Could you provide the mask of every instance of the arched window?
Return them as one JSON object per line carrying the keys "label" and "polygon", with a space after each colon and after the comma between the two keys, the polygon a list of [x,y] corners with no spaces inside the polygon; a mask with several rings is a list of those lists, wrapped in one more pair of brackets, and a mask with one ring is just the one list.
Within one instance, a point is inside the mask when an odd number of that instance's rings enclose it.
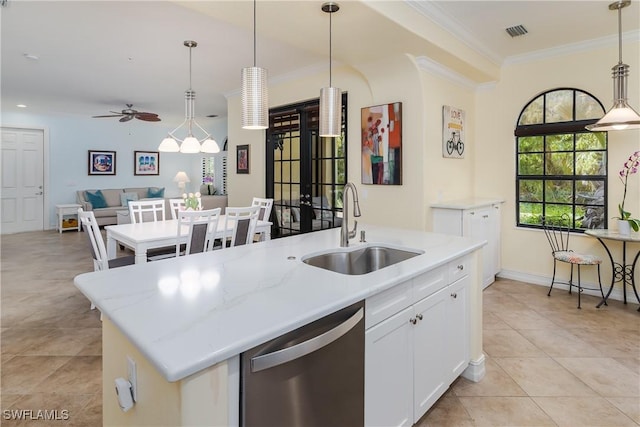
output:
{"label": "arched window", "polygon": [[559,88],[542,93],[528,103],[521,112],[515,132],[516,140],[516,206],[517,226],[523,227],[541,228],[541,217],[568,214],[573,223],[571,228],[576,231],[593,228],[607,228],[607,132],[588,132],[584,126],[595,122],[606,113],[601,103],[593,96],[581,90],[569,88]]}

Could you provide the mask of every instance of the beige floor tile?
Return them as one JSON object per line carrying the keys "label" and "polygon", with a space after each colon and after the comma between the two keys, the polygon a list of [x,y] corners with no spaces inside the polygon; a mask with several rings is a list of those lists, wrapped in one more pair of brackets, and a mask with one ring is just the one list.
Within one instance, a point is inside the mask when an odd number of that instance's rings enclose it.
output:
{"label": "beige floor tile", "polygon": [[102,362],[101,357],[95,356],[75,356],[38,385],[39,390],[45,392],[76,393],[91,394],[96,392],[102,385]]}
{"label": "beige floor tile", "polygon": [[544,317],[534,311],[529,309],[519,310],[515,311],[509,310],[504,310],[496,315],[508,325],[517,330],[524,329],[556,329],[557,327],[554,323],[548,320]]}
{"label": "beige floor tile", "polygon": [[545,353],[536,347],[515,330],[485,330],[483,334],[483,347],[485,352],[491,357],[546,357]]}
{"label": "beige floor tile", "polygon": [[600,396],[605,397],[640,397],[640,375],[611,358],[558,358],[555,360],[593,389],[597,391]]}
{"label": "beige floor tile", "polygon": [[486,310],[483,314],[483,329],[487,330],[492,329],[513,329],[508,325],[500,318],[492,312]]}
{"label": "beige floor tile", "polygon": [[625,329],[608,328],[600,326],[586,329],[581,328],[570,331],[578,337],[589,343],[601,351],[603,355],[610,357],[640,357],[640,338],[635,332],[634,328],[629,326]]}
{"label": "beige floor tile", "polygon": [[522,388],[496,363],[494,359],[486,359],[485,365],[486,373],[484,378],[479,382],[473,382],[461,377],[452,385],[453,392],[457,396],[527,396]]}
{"label": "beige floor tile", "polygon": [[596,396],[597,394],[575,376],[569,372],[562,366],[550,358],[496,358],[495,361],[529,396]]}
{"label": "beige floor tile", "polygon": [[[42,419],[36,420],[29,419],[25,420],[8,420],[2,425],[10,426],[47,425],[66,425],[73,417],[77,417],[92,398],[92,395],[73,394],[63,393],[37,393],[25,395],[11,405],[10,410],[31,411],[29,418],[36,417],[40,414],[43,419],[45,416],[54,417],[48,421]],[[41,411],[46,411],[46,415]]]}
{"label": "beige floor tile", "polygon": [[88,403],[80,410],[78,416],[75,416],[70,419],[69,427],[99,426],[102,425],[102,394],[97,394],[92,396]]}
{"label": "beige floor tile", "polygon": [[24,350],[23,355],[68,355],[72,356],[77,354],[91,343],[95,341],[96,337],[101,335],[101,330],[92,328],[63,328],[53,330],[47,337],[49,341],[41,343],[37,343]]}
{"label": "beige floor tile", "polygon": [[627,416],[633,420],[640,426],[640,399],[633,397],[617,397],[615,398],[607,398],[607,400]]}
{"label": "beige floor tile", "polygon": [[3,329],[0,339],[0,346],[3,354],[23,355],[24,351],[33,346],[44,346],[49,343],[55,331],[54,329],[16,328]]}
{"label": "beige floor tile", "polygon": [[101,330],[99,330],[95,336],[81,349],[77,356],[102,356],[102,341]]}
{"label": "beige floor tile", "polygon": [[640,376],[640,357],[614,357],[615,360],[619,363],[625,366],[631,370],[639,374]]}
{"label": "beige floor tile", "polygon": [[513,426],[554,426],[556,425],[551,418],[540,409],[530,397],[459,397],[460,401],[471,417],[476,426],[488,426],[492,427]]}
{"label": "beige floor tile", "polygon": [[525,329],[517,331],[534,345],[545,352],[548,356],[581,357],[598,357],[603,356],[600,350],[576,336],[567,330],[556,327],[552,329]]}
{"label": "beige floor tile", "polygon": [[580,397],[534,397],[533,400],[556,422],[559,427],[601,427],[605,426],[618,427],[637,427],[636,423],[603,398],[599,397],[592,397],[588,398]]}
{"label": "beige floor tile", "polygon": [[47,378],[59,368],[69,361],[70,357],[48,356],[15,356],[2,365],[2,392],[12,394],[27,394],[33,391],[37,385]]}
{"label": "beige floor tile", "polygon": [[415,425],[415,427],[474,427],[475,425],[465,408],[455,396],[444,396],[438,401],[438,405],[431,408]]}
{"label": "beige floor tile", "polygon": [[18,394],[8,394],[2,393],[0,397],[0,409],[6,409],[10,407],[13,403],[22,397],[22,395]]}

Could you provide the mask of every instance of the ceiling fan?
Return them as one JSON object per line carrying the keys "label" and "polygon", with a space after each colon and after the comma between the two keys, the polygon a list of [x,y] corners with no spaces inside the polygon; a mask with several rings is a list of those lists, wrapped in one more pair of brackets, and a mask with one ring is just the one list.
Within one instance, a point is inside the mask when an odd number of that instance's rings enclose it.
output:
{"label": "ceiling fan", "polygon": [[118,122],[126,122],[131,120],[134,118],[144,121],[152,122],[156,122],[161,121],[157,114],[153,113],[145,112],[140,112],[136,110],[132,109],[133,104],[126,104],[127,108],[123,110],[119,113],[115,111],[110,111],[113,115],[108,115],[92,116],[92,118],[121,117]]}

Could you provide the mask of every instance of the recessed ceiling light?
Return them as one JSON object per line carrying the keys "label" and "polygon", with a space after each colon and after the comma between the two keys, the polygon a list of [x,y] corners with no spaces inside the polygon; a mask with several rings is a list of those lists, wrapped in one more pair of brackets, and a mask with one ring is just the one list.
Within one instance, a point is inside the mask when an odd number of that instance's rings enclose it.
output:
{"label": "recessed ceiling light", "polygon": [[17,104],[16,106],[19,108],[27,108],[27,106],[23,104]]}
{"label": "recessed ceiling light", "polygon": [[23,56],[27,59],[36,61],[40,59],[39,58],[37,55],[26,53],[24,53]]}

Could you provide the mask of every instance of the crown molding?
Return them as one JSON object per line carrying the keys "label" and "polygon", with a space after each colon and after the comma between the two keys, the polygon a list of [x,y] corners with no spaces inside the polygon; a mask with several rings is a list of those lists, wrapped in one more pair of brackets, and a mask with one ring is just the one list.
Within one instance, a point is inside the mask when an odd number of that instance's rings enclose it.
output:
{"label": "crown molding", "polygon": [[415,61],[419,69],[443,78],[466,88],[475,90],[482,86],[443,65],[425,56],[415,57]]}

